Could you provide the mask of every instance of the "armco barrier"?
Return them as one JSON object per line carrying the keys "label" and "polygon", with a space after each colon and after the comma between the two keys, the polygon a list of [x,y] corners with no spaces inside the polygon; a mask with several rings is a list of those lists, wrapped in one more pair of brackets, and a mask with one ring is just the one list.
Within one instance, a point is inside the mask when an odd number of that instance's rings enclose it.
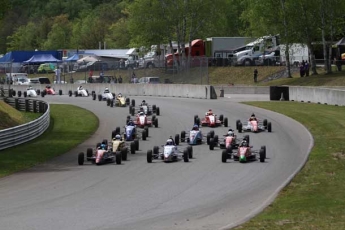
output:
{"label": "armco barrier", "polygon": [[329,88],[311,87],[310,87],[289,86],[289,99],[295,101],[301,101],[308,102],[325,104],[334,105],[344,106],[345,104],[345,90]]}
{"label": "armco barrier", "polygon": [[41,135],[49,127],[50,121],[50,109],[49,104],[43,101],[37,100],[17,98],[6,98],[3,100],[13,107],[23,111],[40,112],[44,114],[37,119],[28,123],[14,127],[3,130],[0,130],[0,150],[15,146],[29,141],[34,139]]}
{"label": "armco barrier", "polygon": [[[94,83],[90,84],[83,84],[81,85],[91,93],[91,91],[95,91],[96,94],[102,93],[107,86],[111,92],[120,93],[130,96],[149,96],[172,97],[190,98],[211,99],[216,99],[212,93],[211,87],[213,86],[207,85],[177,84],[107,84],[105,83],[101,84]],[[73,92],[77,90],[78,84],[54,84],[52,86],[58,94],[58,90],[62,90],[63,94],[67,96],[69,89]],[[12,86],[13,89],[17,91],[25,91],[28,86]],[[44,90],[45,85],[31,85],[37,89]]]}

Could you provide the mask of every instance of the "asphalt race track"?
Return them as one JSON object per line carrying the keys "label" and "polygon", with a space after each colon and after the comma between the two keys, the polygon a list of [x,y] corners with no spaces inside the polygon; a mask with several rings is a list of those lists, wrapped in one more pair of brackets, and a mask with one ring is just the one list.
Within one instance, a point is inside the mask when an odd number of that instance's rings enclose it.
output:
{"label": "asphalt race track", "polygon": [[[140,140],[140,150],[134,155],[128,155],[128,160],[119,165],[112,164],[97,166],[87,163],[80,167],[77,163],[77,154],[89,147],[93,147],[104,138],[110,138],[112,130],[117,126],[124,126],[128,112],[128,108],[107,107],[105,102],[94,101],[90,98],[64,96],[45,96],[44,100],[54,103],[70,103],[87,109],[95,113],[100,118],[100,127],[90,139],[73,150],[40,166],[18,173],[0,180],[0,228],[4,230],[102,230],[122,229],[137,230],[176,230],[225,229],[246,220],[271,202],[277,192],[305,162],[313,142],[309,132],[300,124],[280,114],[240,104],[235,101],[248,100],[268,100],[268,96],[229,95],[217,100],[208,100],[175,98],[133,97],[138,105],[144,98],[150,105],[155,104],[160,107],[159,128],[150,128],[150,137],[145,141]],[[229,126],[235,128],[236,119],[247,119],[253,111],[259,119],[267,118],[272,124],[272,133],[264,132],[250,135],[250,141],[255,150],[266,144],[268,158],[265,163],[255,162],[243,164],[231,161],[221,163],[221,150],[209,151],[207,145],[194,146],[194,158],[188,163],[181,162],[167,163],[156,161],[150,165],[146,161],[146,151],[156,145],[163,145],[167,138],[192,127],[194,114],[202,117],[210,107],[218,115],[222,114],[229,119]],[[213,130],[221,137],[229,128],[219,127]],[[210,128],[203,128],[205,135]],[[179,144],[184,148],[187,144]]]}

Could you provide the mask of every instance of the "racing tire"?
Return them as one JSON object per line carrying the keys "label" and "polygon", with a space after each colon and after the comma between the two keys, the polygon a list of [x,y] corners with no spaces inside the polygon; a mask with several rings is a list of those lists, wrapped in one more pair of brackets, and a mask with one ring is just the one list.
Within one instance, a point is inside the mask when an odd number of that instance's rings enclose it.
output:
{"label": "racing tire", "polygon": [[70,89],[68,93],[69,97],[73,96],[72,95],[72,91]]}
{"label": "racing tire", "polygon": [[210,132],[211,138],[214,138],[215,133],[214,130],[211,130]]}
{"label": "racing tire", "polygon": [[238,132],[241,133],[242,131],[242,123],[239,123],[238,126]]}
{"label": "racing tire", "polygon": [[111,138],[114,139],[116,135],[117,134],[115,130],[113,130],[112,133]]}
{"label": "racing tire", "polygon": [[159,116],[160,114],[160,108],[158,106],[156,109],[156,115]]}
{"label": "racing tire", "polygon": [[154,121],[156,118],[156,117],[157,116],[153,115],[151,120],[152,120],[153,123]]}
{"label": "racing tire", "polygon": [[16,91],[14,90],[12,90],[12,96],[16,96]]}
{"label": "racing tire", "polygon": [[144,140],[145,142],[147,135],[146,130],[143,130],[142,135],[142,140]]}
{"label": "racing tire", "polygon": [[131,154],[135,154],[136,152],[136,147],[134,142],[131,142],[130,146],[130,150]]}
{"label": "racing tire", "polygon": [[131,113],[132,116],[134,116],[135,112],[135,108],[132,108]]}
{"label": "racing tire", "polygon": [[44,97],[45,95],[44,91],[41,92],[41,97]]}
{"label": "racing tire", "polygon": [[194,115],[194,124],[198,123],[197,122],[198,115]]}
{"label": "racing tire", "polygon": [[259,156],[260,162],[265,162],[265,154],[264,149],[260,149],[259,154]]}
{"label": "racing tire", "polygon": [[110,106],[111,102],[110,98],[109,100],[108,98],[106,102],[107,106]]}
{"label": "racing tire", "polygon": [[154,121],[154,125],[156,129],[158,126],[158,119],[157,117]]}
{"label": "racing tire", "polygon": [[249,135],[245,135],[243,139],[247,141],[248,144],[250,144],[250,139]]}
{"label": "racing tire", "polygon": [[121,151],[122,160],[125,161],[127,161],[127,152],[128,152],[127,148],[123,148]]}
{"label": "racing tire", "polygon": [[[130,105],[130,98],[126,98],[126,105]],[[115,96],[114,95],[114,97],[115,97]]]}
{"label": "racing tire", "polygon": [[86,157],[87,155],[87,160],[89,161],[92,159],[88,159],[92,157],[93,153],[93,152],[92,148],[87,148]]}
{"label": "racing tire", "polygon": [[209,150],[214,150],[214,147],[215,143],[213,138],[211,138],[209,144]]}
{"label": "racing tire", "polygon": [[115,135],[120,134],[120,127],[116,127],[115,131]]}
{"label": "racing tire", "polygon": [[192,146],[188,146],[187,149],[189,158],[193,158],[193,147]]}
{"label": "racing tire", "polygon": [[131,101],[131,104],[134,108],[135,104],[135,100],[133,98]]}
{"label": "racing tire", "polygon": [[268,132],[272,132],[272,126],[271,122],[268,122],[267,127]]}
{"label": "racing tire", "polygon": [[228,118],[225,117],[224,120],[223,125],[224,123],[224,127],[228,127]]}
{"label": "racing tire", "polygon": [[156,111],[156,105],[152,105],[152,109],[155,114]]}
{"label": "racing tire", "polygon": [[265,158],[266,160],[266,146],[261,146],[261,149],[263,149]]}
{"label": "racing tire", "polygon": [[178,133],[177,135],[176,133],[175,137],[174,141],[175,139],[175,144],[178,145],[179,145],[179,142],[180,138]]}
{"label": "racing tire", "polygon": [[137,151],[139,150],[139,140],[137,139],[134,140],[136,152]]}
{"label": "racing tire", "polygon": [[74,92],[75,97],[78,97],[78,93],[79,92],[75,91]]}
{"label": "racing tire", "polygon": [[208,146],[210,143],[211,135],[209,132],[206,137],[207,143]]}
{"label": "racing tire", "polygon": [[222,113],[219,117],[219,119],[222,123],[224,119],[224,118],[223,114]]}
{"label": "racing tire", "polygon": [[238,130],[238,128],[239,126],[238,127],[239,123],[241,123],[240,120],[236,120],[236,130]]}
{"label": "racing tire", "polygon": [[95,96],[95,91],[94,90],[92,91],[91,92],[92,97],[94,94]]}
{"label": "racing tire", "polygon": [[149,135],[149,129],[150,128],[146,127],[144,129],[146,132],[146,137],[150,136]]}
{"label": "racing tire", "polygon": [[84,153],[82,152],[78,154],[78,163],[79,165],[83,165],[84,163]]}
{"label": "racing tire", "polygon": [[40,95],[40,91],[41,93],[40,89],[37,89],[36,91],[37,95]]}
{"label": "racing tire", "polygon": [[186,132],[185,131],[181,131],[181,142],[185,142]]}
{"label": "racing tire", "polygon": [[132,108],[131,104],[129,107],[129,113],[131,114],[133,106]]}
{"label": "racing tire", "polygon": [[200,118],[198,118],[200,117],[196,118],[196,123],[199,127],[200,125]]}
{"label": "racing tire", "polygon": [[159,147],[158,146],[154,146],[153,151],[153,155],[156,157],[158,157],[159,153]]}
{"label": "racing tire", "polygon": [[110,106],[110,107],[114,107],[114,99],[111,99]]}
{"label": "racing tire", "polygon": [[189,156],[188,151],[186,148],[183,153],[183,156],[184,162],[189,162]]}
{"label": "racing tire", "polygon": [[92,99],[95,100],[96,100],[97,95],[95,93],[92,95]]}
{"label": "racing tire", "polygon": [[268,124],[268,123],[267,119],[264,119],[263,121],[263,125],[266,129]]}
{"label": "racing tire", "polygon": [[122,161],[122,156],[121,152],[116,152],[115,155],[115,160],[116,164],[120,165]]}
{"label": "racing tire", "polygon": [[222,153],[222,158],[221,158],[223,163],[226,163],[228,158],[228,154],[226,150],[223,150]]}
{"label": "racing tire", "polygon": [[153,155],[152,150],[148,150],[147,153],[147,163],[152,163],[152,160],[153,156],[151,155]]}
{"label": "racing tire", "polygon": [[27,92],[23,92],[23,96],[26,97],[27,97]]}
{"label": "racing tire", "polygon": [[102,95],[100,94],[98,94],[98,100],[101,101],[102,101]]}
{"label": "racing tire", "polygon": [[21,91],[18,91],[18,97],[21,97],[22,93]]}
{"label": "racing tire", "polygon": [[219,139],[217,134],[216,136],[215,134],[214,139],[214,143],[217,144]]}
{"label": "racing tire", "polygon": [[59,93],[60,97],[62,94],[62,90],[60,88]]}

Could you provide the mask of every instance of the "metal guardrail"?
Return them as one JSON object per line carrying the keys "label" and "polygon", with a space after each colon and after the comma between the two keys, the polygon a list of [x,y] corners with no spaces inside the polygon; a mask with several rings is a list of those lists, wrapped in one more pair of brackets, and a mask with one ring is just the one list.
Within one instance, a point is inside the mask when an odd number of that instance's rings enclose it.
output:
{"label": "metal guardrail", "polygon": [[7,98],[7,97],[3,99],[7,103],[18,110],[22,111],[35,112],[43,113],[44,114],[37,119],[25,124],[3,130],[0,130],[0,150],[8,148],[27,142],[36,138],[40,136],[49,127],[50,121],[50,108],[49,104],[43,101],[38,100],[34,99],[14,98]]}

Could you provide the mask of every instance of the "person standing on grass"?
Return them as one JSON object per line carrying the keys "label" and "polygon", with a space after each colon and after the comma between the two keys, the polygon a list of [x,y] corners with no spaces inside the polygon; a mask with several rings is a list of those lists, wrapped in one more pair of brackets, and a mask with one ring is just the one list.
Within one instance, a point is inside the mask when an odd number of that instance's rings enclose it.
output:
{"label": "person standing on grass", "polygon": [[257,83],[258,71],[257,69],[254,69],[254,83]]}

